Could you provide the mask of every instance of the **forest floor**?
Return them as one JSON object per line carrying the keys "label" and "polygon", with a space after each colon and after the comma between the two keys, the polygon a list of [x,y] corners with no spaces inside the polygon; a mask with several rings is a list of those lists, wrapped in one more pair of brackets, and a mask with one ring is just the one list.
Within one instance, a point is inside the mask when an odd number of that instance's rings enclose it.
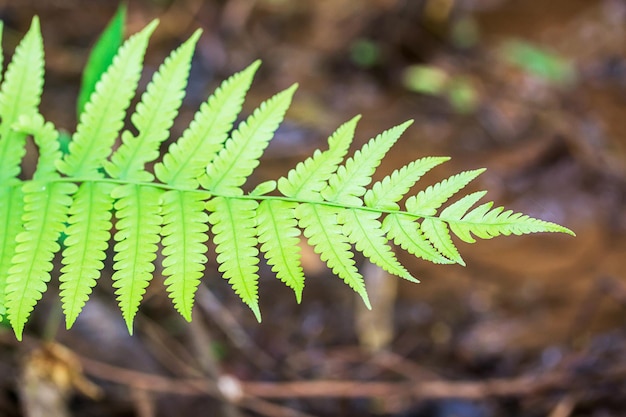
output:
{"label": "forest floor", "polygon": [[[264,319],[259,325],[210,262],[198,296],[192,324],[176,315],[161,283],[154,279],[136,321],[135,336],[129,336],[115,303],[107,271],[72,331],[66,331],[53,296],[37,307],[25,341],[18,344],[9,330],[0,331],[0,415],[37,417],[33,403],[48,392],[62,394],[56,416],[238,416],[609,417],[626,415],[626,96],[626,0],[528,2],[523,0],[386,0],[291,2],[283,0],[145,0],[130,2],[128,12],[129,34],[156,18],[161,20],[145,59],[150,71],[198,26],[204,30],[194,61],[188,95],[173,137],[178,135],[201,103],[221,80],[260,57],[264,63],[250,92],[247,110],[296,81],[300,86],[286,120],[255,174],[259,181],[277,177],[326,143],[326,138],[341,122],[362,113],[356,144],[408,119],[416,121],[381,165],[382,174],[425,155],[449,155],[453,159],[422,180],[426,185],[465,169],[486,167],[477,184],[497,204],[570,227],[578,236],[542,235],[503,237],[459,247],[467,267],[432,265],[399,252],[399,258],[422,283],[402,282],[360,262],[372,299],[373,311],[366,311],[349,288],[332,276],[312,251],[303,249],[307,281],[302,304],[263,266],[259,298]],[[42,113],[59,127],[73,132],[80,75],[90,47],[115,11],[116,3],[106,0],[0,1],[0,17],[5,22],[4,51],[10,54],[35,14],[40,16],[45,43],[47,67]],[[413,77],[420,69],[446,80],[444,90],[427,92]]]}

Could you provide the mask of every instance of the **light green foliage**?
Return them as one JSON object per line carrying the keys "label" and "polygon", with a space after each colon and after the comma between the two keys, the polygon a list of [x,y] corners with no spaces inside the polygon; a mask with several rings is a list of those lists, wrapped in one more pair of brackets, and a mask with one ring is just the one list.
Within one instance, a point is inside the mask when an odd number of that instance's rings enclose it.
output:
{"label": "light green foliage", "polygon": [[123,41],[124,30],[126,17],[126,4],[120,4],[116,13],[93,47],[84,70],[81,82],[81,86],[77,102],[77,114],[80,115],[94,90],[98,81],[111,64],[117,52]]}
{"label": "light green foliage", "polygon": [[[462,195],[455,201],[449,201],[484,170],[461,172],[411,195],[411,190],[423,175],[449,158],[427,157],[413,161],[370,185],[380,162],[411,122],[396,126],[376,136],[346,160],[359,117],[342,124],[328,139],[328,150],[317,151],[278,180],[264,181],[248,193],[243,190],[290,105],[295,85],[266,100],[233,130],[259,62],[226,80],[199,108],[192,122],[150,172],[146,165],[159,157],[158,148],[167,139],[181,104],[199,31],[168,57],[153,77],[130,118],[137,132],[122,131],[120,147],[115,146],[141,74],[143,56],[156,22],[124,42],[89,99],[65,157],[58,148],[58,131],[37,112],[43,81],[43,49],[37,18],[30,30],[17,48],[0,89],[0,314],[8,318],[18,339],[53,274],[53,257],[61,252],[60,295],[68,329],[75,322],[102,272],[114,224],[113,284],[122,314],[130,332],[147,287],[159,268],[174,306],[186,320],[191,320],[194,298],[207,262],[207,243],[211,238],[217,254],[218,270],[260,321],[258,294],[260,253],[281,281],[294,290],[297,302],[301,300],[305,277],[300,261],[301,234],[325,263],[369,305],[367,292],[353,255],[353,247],[381,268],[408,280],[416,281],[394,255],[392,242],[416,256],[435,263],[463,263],[452,235],[468,243],[501,235],[541,232],[573,233],[566,228],[485,203],[473,208],[486,192]],[[20,179],[19,170],[27,136],[32,136],[39,156],[33,179]],[[161,269],[154,265],[160,245],[162,249]]]}

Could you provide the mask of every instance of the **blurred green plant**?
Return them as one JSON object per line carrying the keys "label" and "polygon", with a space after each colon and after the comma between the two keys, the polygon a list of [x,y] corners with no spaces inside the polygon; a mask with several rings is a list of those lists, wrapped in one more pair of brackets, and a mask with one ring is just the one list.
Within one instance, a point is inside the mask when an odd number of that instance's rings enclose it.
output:
{"label": "blurred green plant", "polygon": [[[391,241],[415,256],[436,263],[465,265],[451,235],[469,243],[502,235],[550,232],[574,233],[567,228],[485,203],[474,207],[487,192],[469,193],[441,208],[485,170],[464,171],[414,193],[410,192],[422,175],[450,158],[428,157],[415,160],[369,186],[382,159],[412,122],[407,122],[384,131],[348,157],[359,116],[343,124],[328,138],[328,150],[318,151],[277,180],[265,181],[246,193],[244,187],[289,108],[296,88],[295,84],[260,104],[245,121],[234,127],[259,62],[228,78],[200,107],[190,125],[162,156],[159,151],[177,117],[186,89],[194,48],[200,36],[199,30],[165,59],[150,81],[130,117],[133,129],[123,128],[129,106],[136,94],[148,41],[159,23],[155,21],[123,43],[86,102],[66,154],[60,151],[57,129],[38,112],[44,80],[44,51],[37,17],[16,49],[0,87],[0,220],[0,313],[7,317],[19,340],[32,311],[47,289],[56,254],[60,254],[60,294],[67,327],[71,327],[84,307],[104,267],[111,237],[114,242],[113,286],[129,331],[155,269],[154,262],[161,247],[163,281],[177,311],[190,321],[195,294],[207,262],[207,241],[212,237],[221,274],[261,321],[258,299],[258,267],[261,252],[277,277],[293,290],[300,303],[305,278],[300,259],[300,235],[304,235],[329,268],[369,304],[367,289],[354,261],[353,246],[374,264],[399,277],[418,282],[395,257]],[[28,137],[32,137],[38,152],[36,171],[30,180],[19,177]],[[161,156],[152,170],[147,167]]]}
{"label": "blurred green plant", "polygon": [[350,46],[350,59],[358,66],[364,68],[369,68],[379,63],[380,57],[380,48],[374,41],[362,38],[357,40]]}
{"label": "blurred green plant", "polygon": [[453,76],[441,68],[431,65],[412,65],[405,69],[403,75],[403,84],[408,90],[422,94],[440,97],[447,100],[456,112],[464,114],[473,112],[476,108],[479,102],[479,97],[476,89],[470,78],[463,76]]}
{"label": "blurred green plant", "polygon": [[564,87],[570,86],[576,80],[576,71],[574,65],[568,60],[560,56],[530,42],[519,40],[508,40],[502,44],[499,49],[498,53],[502,60],[507,63],[524,71],[529,74],[555,86]]}

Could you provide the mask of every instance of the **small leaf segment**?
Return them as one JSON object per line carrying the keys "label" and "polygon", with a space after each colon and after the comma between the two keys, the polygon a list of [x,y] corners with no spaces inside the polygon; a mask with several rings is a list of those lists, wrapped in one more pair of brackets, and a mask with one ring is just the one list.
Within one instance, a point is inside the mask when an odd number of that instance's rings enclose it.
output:
{"label": "small leaf segment", "polygon": [[[284,118],[297,86],[292,86],[261,103],[246,119],[234,127],[259,62],[230,77],[202,104],[188,128],[175,140],[169,136],[185,93],[193,52],[201,32],[196,32],[161,64],[130,116],[134,130],[124,129],[124,121],[136,91],[149,38],[157,25],[155,21],[123,43],[85,105],[67,153],[60,152],[57,129],[39,114],[38,107],[43,88],[44,52],[37,17],[8,64],[0,90],[0,314],[10,322],[20,340],[32,310],[45,293],[55,267],[52,259],[60,252],[60,295],[68,329],[74,324],[101,275],[112,237],[113,285],[121,311],[130,333],[146,289],[155,274],[157,253],[161,249],[160,273],[176,310],[187,320],[191,320],[194,298],[207,264],[207,243],[210,238],[216,247],[218,270],[261,321],[258,299],[259,264],[261,254],[278,278],[294,291],[297,302],[301,301],[305,278],[299,256],[302,234],[327,265],[370,306],[365,285],[354,258],[353,248],[384,270],[408,280],[418,282],[396,258],[392,243],[423,260],[444,264],[464,264],[452,236],[469,243],[502,235],[548,232],[574,233],[564,227],[485,203],[473,208],[486,192],[480,191],[449,201],[484,170],[468,171],[449,177],[414,194],[410,193],[421,176],[445,161],[447,157],[427,157],[413,161],[372,184],[372,178],[383,157],[412,123],[407,122],[381,133],[348,157],[359,116],[345,123],[328,138],[328,150],[318,150],[278,180],[267,181],[244,191],[268,144]],[[28,137],[32,137],[40,155],[32,180],[18,177]],[[159,148],[168,140],[170,146],[160,159]]]}

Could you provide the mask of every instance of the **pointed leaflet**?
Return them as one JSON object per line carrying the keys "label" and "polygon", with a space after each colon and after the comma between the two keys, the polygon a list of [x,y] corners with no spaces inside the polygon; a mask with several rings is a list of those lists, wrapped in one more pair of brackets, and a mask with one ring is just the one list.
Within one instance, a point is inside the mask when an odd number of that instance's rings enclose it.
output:
{"label": "pointed leaflet", "polygon": [[381,180],[373,184],[371,188],[366,193],[364,197],[365,205],[369,207],[391,210],[399,210],[400,208],[397,202],[401,200],[424,174],[436,166],[450,159],[449,157],[426,157],[410,163],[399,169],[394,170],[392,173]]}
{"label": "pointed leaflet", "polygon": [[464,214],[454,212],[454,216],[448,216],[442,219],[449,223],[452,231],[462,239],[468,242],[473,243],[470,232],[476,236],[483,239],[489,239],[496,236],[513,234],[517,235],[540,232],[557,232],[575,235],[571,230],[557,224],[530,217],[521,213],[515,213],[511,210],[506,210],[502,207],[491,208],[494,203],[490,202],[477,207],[459,219],[454,218]]}
{"label": "pointed leaflet", "polygon": [[263,200],[257,209],[257,227],[258,239],[261,244],[261,251],[265,254],[268,264],[272,266],[272,271],[276,273],[277,277],[294,291],[298,303],[300,303],[304,286],[304,273],[300,261],[300,252],[299,241],[300,231],[297,227],[294,210],[297,204],[275,200]]}
{"label": "pointed leaflet", "polygon": [[116,226],[118,231],[114,236],[116,243],[114,249],[116,253],[113,266],[116,271],[112,277],[118,301],[129,331],[132,335],[132,323],[154,270],[153,262],[156,257],[157,247],[162,220],[160,213],[160,199],[163,191],[151,186],[144,186],[129,184],[118,186],[113,190],[112,197],[118,200],[114,204],[117,219]]}
{"label": "pointed leaflet", "polygon": [[319,200],[319,192],[325,187],[328,180],[343,160],[348,151],[353,139],[357,123],[361,116],[357,116],[339,127],[328,139],[329,149],[325,151],[316,150],[313,155],[304,161],[297,164],[295,168],[291,169],[288,173],[286,177],[281,177],[278,182],[278,188],[281,193],[288,197],[315,200]]}
{"label": "pointed leaflet", "polygon": [[199,111],[195,114],[194,119],[178,141],[171,144],[168,152],[163,157],[162,162],[156,164],[154,170],[157,178],[164,183],[184,188],[195,189],[199,185],[197,180],[205,171],[206,167],[213,159],[224,143],[242,106],[246,94],[250,86],[253,77],[261,62],[257,60],[245,70],[232,76],[224,82],[206,102],[202,104]]}
{"label": "pointed leaflet", "polygon": [[365,187],[371,182],[371,178],[382,159],[387,152],[411,123],[413,121],[408,121],[403,124],[388,130],[380,134],[368,142],[341,166],[337,170],[330,178],[327,186],[321,193],[325,200],[355,206],[359,206],[363,204],[361,197],[366,191]]}
{"label": "pointed leaflet", "polygon": [[52,268],[52,259],[59,248],[57,241],[66,219],[67,207],[71,201],[70,195],[76,190],[75,184],[61,183],[45,184],[46,180],[59,178],[53,163],[61,156],[57,139],[58,134],[53,125],[44,121],[43,117],[37,114],[22,115],[14,126],[15,132],[32,135],[39,150],[39,156],[33,181],[23,184],[24,208],[22,216],[23,227],[15,239],[14,253],[6,280],[6,302],[9,318],[19,339],[24,326],[34,306],[46,289],[46,284],[50,279],[49,272]]}
{"label": "pointed leaflet", "polygon": [[377,212],[354,209],[344,209],[339,212],[339,223],[343,224],[344,234],[349,237],[349,241],[373,263],[392,274],[401,277],[410,281],[417,282],[400,263],[396,258],[391,247],[387,244],[388,240],[385,236],[385,232],[382,229],[382,225],[378,219],[381,214]]}
{"label": "pointed leaflet", "polygon": [[31,115],[37,112],[37,108],[39,104],[43,86],[44,62],[43,44],[40,31],[38,18],[34,16],[30,29],[17,47],[11,62],[8,66],[0,91],[0,184],[5,185],[19,174],[21,160],[25,153],[25,134],[13,131],[12,127],[21,115]]}
{"label": "pointed leaflet", "polygon": [[452,220],[460,220],[474,204],[486,194],[486,191],[480,191],[465,196],[446,208],[440,213],[439,218],[449,224],[451,230],[462,240],[468,243],[474,243],[475,239],[471,235],[469,228],[468,226]]}
{"label": "pointed leaflet", "polygon": [[186,86],[195,45],[202,31],[197,30],[192,37],[177,49],[165,60],[148,85],[131,119],[138,132],[136,137],[130,130],[125,130],[122,134],[122,144],[113,154],[110,161],[105,161],[104,166],[108,174],[113,178],[149,182],[154,179],[153,175],[145,170],[145,164],[154,160],[159,156],[159,145],[167,138],[185,94],[184,90]]}
{"label": "pointed leaflet", "polygon": [[50,272],[53,266],[52,261],[55,253],[59,251],[60,247],[57,241],[67,219],[67,210],[72,200],[70,196],[75,190],[76,186],[70,183],[47,183],[34,181],[25,184],[23,188],[25,209],[22,218],[25,229],[16,236],[17,245],[8,274],[6,289],[6,302],[7,314],[18,339],[21,340],[23,328],[35,305],[47,288],[46,284],[50,279]]}
{"label": "pointed leaflet", "polygon": [[362,276],[357,270],[347,237],[343,234],[341,225],[338,223],[336,209],[332,207],[308,203],[302,203],[296,209],[296,216],[299,221],[299,226],[304,230],[304,234],[310,244],[329,268],[356,292],[360,295],[369,310],[371,307]]}
{"label": "pointed leaflet", "polygon": [[191,315],[195,294],[204,270],[207,259],[206,255],[207,247],[205,243],[208,239],[208,216],[205,211],[205,202],[208,196],[201,193],[183,192],[178,190],[166,191],[162,198],[162,206],[163,226],[161,230],[163,250],[163,274],[166,278],[165,284],[176,309],[186,320],[191,321]]}
{"label": "pointed leaflet", "polygon": [[406,204],[407,211],[420,216],[432,216],[436,214],[437,209],[451,197],[479,175],[485,171],[484,169],[476,169],[478,170],[467,171],[454,175],[434,185],[430,186],[425,190],[420,191],[418,194],[407,199]]}
{"label": "pointed leaflet", "polygon": [[65,231],[66,237],[64,241],[65,248],[62,261],[64,266],[61,270],[60,283],[60,293],[63,309],[66,319],[66,328],[70,328],[83,308],[104,267],[103,261],[106,256],[106,251],[109,245],[113,199],[110,194],[115,185],[88,181],[81,184],[69,209],[68,227]]}
{"label": "pointed leaflet", "polygon": [[243,200],[217,197],[210,200],[206,206],[211,213],[209,217],[213,232],[219,266],[219,270],[232,286],[236,293],[251,309],[260,323],[261,317],[258,302],[258,254],[255,224],[256,209],[259,204],[253,200]]}
{"label": "pointed leaflet", "polygon": [[224,194],[239,195],[243,193],[241,187],[259,163],[259,159],[284,117],[285,113],[289,106],[297,85],[293,86],[277,94],[260,105],[246,121],[242,122],[225,143],[223,148],[212,162],[206,167],[206,175],[201,178],[200,182],[203,188],[215,193]]}
{"label": "pointed leaflet", "polygon": [[5,295],[6,279],[11,264],[11,260],[17,245],[16,237],[22,229],[22,223],[21,219],[23,212],[23,194],[21,185],[16,184],[12,186],[4,186],[0,187],[0,316],[4,316],[6,311],[5,306]]}
{"label": "pointed leaflet", "polygon": [[82,177],[103,176],[98,171],[102,164],[110,153],[113,144],[120,130],[123,126],[126,111],[135,93],[142,68],[142,62],[149,38],[158,23],[154,21],[140,32],[134,35],[123,44],[111,65],[96,86],[96,91],[92,95],[80,117],[80,121],[70,143],[69,152],[63,160],[58,161],[57,168],[63,173],[69,176]]}
{"label": "pointed leaflet", "polygon": [[419,224],[415,220],[415,218],[401,213],[393,213],[387,215],[383,222],[383,229],[394,243],[413,255],[434,263],[441,264],[449,264],[454,262],[441,255],[437,250],[433,248],[430,242],[424,237]]}
{"label": "pointed leaflet", "polygon": [[458,251],[451,239],[446,223],[436,218],[425,218],[421,224],[421,229],[424,235],[443,256],[461,265],[466,266]]}

